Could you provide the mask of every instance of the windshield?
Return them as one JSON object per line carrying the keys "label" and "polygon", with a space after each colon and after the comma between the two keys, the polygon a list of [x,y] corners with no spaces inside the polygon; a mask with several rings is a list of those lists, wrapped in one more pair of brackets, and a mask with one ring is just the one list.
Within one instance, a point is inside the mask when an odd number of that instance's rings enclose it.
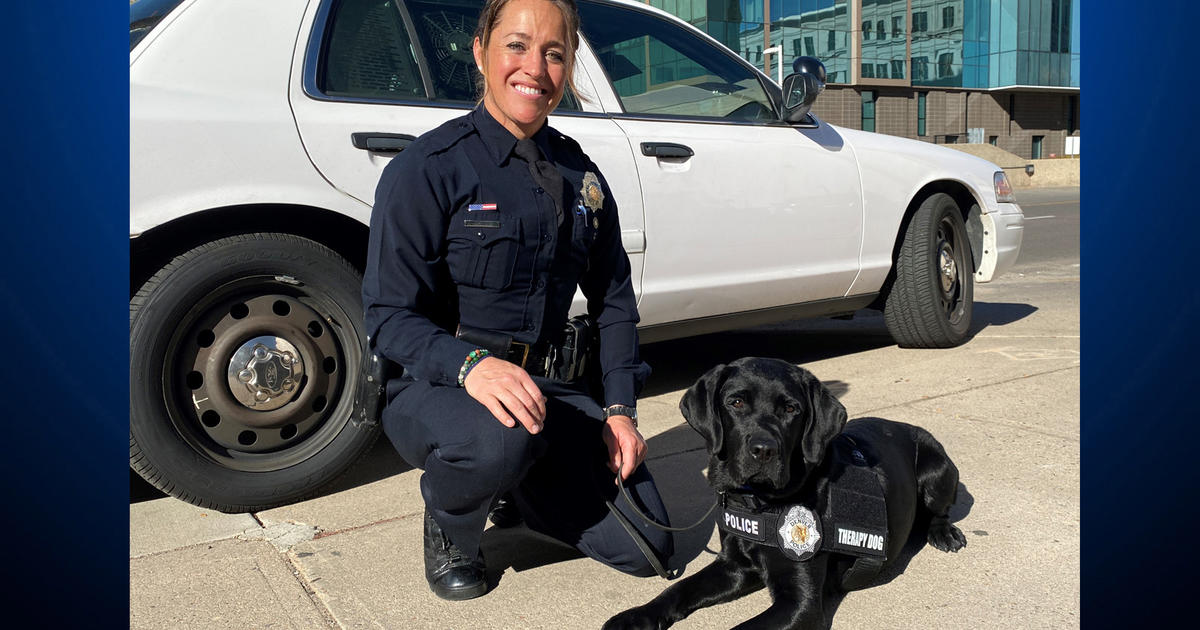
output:
{"label": "windshield", "polygon": [[181,0],[130,0],[130,51],[171,11],[183,1]]}

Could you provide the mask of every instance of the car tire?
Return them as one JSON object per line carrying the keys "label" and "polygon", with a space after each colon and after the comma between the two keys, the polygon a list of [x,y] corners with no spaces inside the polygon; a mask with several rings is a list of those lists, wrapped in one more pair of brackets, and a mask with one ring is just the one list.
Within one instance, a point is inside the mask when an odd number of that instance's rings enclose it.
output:
{"label": "car tire", "polygon": [[966,340],[971,322],[973,307],[973,260],[961,210],[952,197],[944,193],[936,193],[923,200],[905,229],[895,263],[895,276],[883,308],[887,328],[899,346],[909,348],[945,348],[957,346]]}
{"label": "car tire", "polygon": [[189,503],[226,512],[253,511],[293,502],[312,495],[339,476],[369,449],[378,435],[377,424],[351,422],[364,339],[360,293],[361,276],[345,259],[320,243],[288,234],[257,233],[232,236],[206,243],[177,256],[148,279],[130,301],[130,466],[155,487]]}

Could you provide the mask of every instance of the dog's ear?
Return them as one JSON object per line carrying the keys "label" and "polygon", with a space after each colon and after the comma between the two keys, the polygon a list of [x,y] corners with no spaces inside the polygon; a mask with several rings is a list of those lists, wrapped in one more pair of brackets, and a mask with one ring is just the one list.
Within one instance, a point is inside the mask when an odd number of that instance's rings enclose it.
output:
{"label": "dog's ear", "polygon": [[802,439],[801,449],[805,460],[815,465],[822,460],[826,448],[841,431],[847,421],[847,413],[845,407],[814,375],[806,371],[802,374],[802,382],[807,391],[812,416]]}
{"label": "dog's ear", "polygon": [[723,446],[723,426],[718,408],[721,402],[715,399],[719,396],[720,389],[730,369],[729,365],[721,364],[711,369],[697,380],[685,393],[679,404],[680,411],[690,425],[704,437],[712,454],[719,456]]}

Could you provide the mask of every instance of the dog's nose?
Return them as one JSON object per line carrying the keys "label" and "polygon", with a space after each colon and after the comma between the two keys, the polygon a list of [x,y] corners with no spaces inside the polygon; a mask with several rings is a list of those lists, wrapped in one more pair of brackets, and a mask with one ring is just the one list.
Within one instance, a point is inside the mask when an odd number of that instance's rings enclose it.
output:
{"label": "dog's nose", "polygon": [[756,460],[762,462],[766,462],[771,460],[775,457],[777,450],[776,446],[773,441],[762,439],[757,439],[750,442],[749,447],[751,456]]}

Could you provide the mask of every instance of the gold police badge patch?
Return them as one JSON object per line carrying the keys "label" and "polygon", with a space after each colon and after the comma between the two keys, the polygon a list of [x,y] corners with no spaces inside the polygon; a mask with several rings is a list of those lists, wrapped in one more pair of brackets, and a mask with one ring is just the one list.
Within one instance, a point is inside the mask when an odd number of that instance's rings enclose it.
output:
{"label": "gold police badge patch", "polygon": [[580,193],[587,208],[594,213],[599,212],[603,206],[604,196],[599,180],[595,173],[589,171],[584,176]]}
{"label": "gold police badge patch", "polygon": [[818,547],[821,537],[820,528],[814,514],[804,506],[797,505],[792,507],[783,518],[778,533],[784,550],[793,553],[800,560],[806,560],[814,555]]}

